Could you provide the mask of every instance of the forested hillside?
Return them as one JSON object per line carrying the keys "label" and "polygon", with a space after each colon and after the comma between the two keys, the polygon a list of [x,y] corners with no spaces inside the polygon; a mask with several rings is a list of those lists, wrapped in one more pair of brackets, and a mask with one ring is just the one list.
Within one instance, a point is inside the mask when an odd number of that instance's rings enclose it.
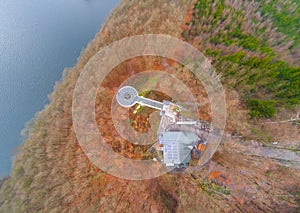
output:
{"label": "forested hillside", "polygon": [[247,103],[252,117],[272,117],[275,113],[277,108],[282,107],[296,107],[300,102],[300,13],[299,2],[278,0],[274,1],[251,1],[199,0],[195,3],[193,16],[190,22],[186,23],[187,28],[183,33],[184,38],[188,41],[199,47],[206,55],[211,57],[212,62],[217,71],[222,73],[224,83],[229,87],[237,90]]}
{"label": "forested hillside", "polygon": [[[62,81],[57,83],[51,96],[50,104],[31,121],[24,132],[26,137],[14,161],[10,177],[0,184],[0,212],[300,212],[300,153],[299,138],[300,134],[298,113],[300,100],[300,3],[296,0],[255,0],[251,1],[229,0],[122,0],[96,36],[79,57],[77,65],[70,69],[64,69]],[[117,178],[102,171],[89,160],[77,141],[72,118],[72,100],[76,82],[83,68],[94,55],[105,46],[128,36],[144,34],[166,34],[185,40],[200,50],[208,57],[221,79],[225,91],[227,107],[227,121],[222,142],[212,159],[205,168],[193,166],[180,173],[172,173],[148,180],[133,181]],[[203,88],[183,66],[158,57],[139,57],[125,62],[112,70],[109,76],[99,88],[99,97],[95,100],[96,110],[101,109],[103,114],[97,114],[98,128],[104,130],[113,150],[121,150],[129,158],[143,158],[134,144],[122,143],[120,137],[113,136],[110,102],[122,80],[127,76],[146,70],[160,70],[180,75],[185,83],[192,86],[191,91],[198,96],[206,96]],[[209,120],[209,106],[203,105],[201,119]],[[138,128],[144,128],[141,123],[135,123]],[[284,122],[294,116],[293,122]],[[166,60],[171,67],[165,67]]]}

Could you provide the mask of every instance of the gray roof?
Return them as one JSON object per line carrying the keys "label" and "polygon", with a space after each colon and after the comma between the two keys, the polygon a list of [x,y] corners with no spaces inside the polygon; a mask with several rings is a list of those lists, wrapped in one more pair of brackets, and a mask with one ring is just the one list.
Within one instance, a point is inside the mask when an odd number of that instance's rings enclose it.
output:
{"label": "gray roof", "polygon": [[163,148],[164,162],[167,166],[170,165],[178,165],[184,163],[188,163],[191,159],[190,155],[191,149],[187,146],[194,146],[195,142],[199,139],[198,138],[194,133],[177,131],[172,131],[168,132],[163,132],[160,138],[160,143],[163,144]]}

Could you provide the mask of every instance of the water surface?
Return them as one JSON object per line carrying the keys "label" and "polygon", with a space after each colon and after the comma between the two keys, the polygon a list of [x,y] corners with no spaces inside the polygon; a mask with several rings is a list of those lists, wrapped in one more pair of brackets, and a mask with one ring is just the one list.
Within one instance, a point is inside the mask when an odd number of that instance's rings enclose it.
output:
{"label": "water surface", "polygon": [[17,147],[22,141],[20,133],[24,127],[26,122],[33,118],[36,112],[40,111],[48,101],[47,95],[52,92],[55,82],[61,79],[63,69],[66,67],[72,67],[82,51],[99,30],[106,17],[119,2],[119,0],[111,0],[109,1],[97,0],[0,0],[0,178],[9,174],[13,155],[16,151]]}

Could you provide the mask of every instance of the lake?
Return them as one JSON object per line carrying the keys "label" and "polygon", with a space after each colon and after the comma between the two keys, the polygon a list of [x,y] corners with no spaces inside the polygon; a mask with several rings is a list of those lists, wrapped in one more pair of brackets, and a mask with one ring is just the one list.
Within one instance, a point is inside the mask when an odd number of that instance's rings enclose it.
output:
{"label": "lake", "polygon": [[12,160],[13,156],[16,152],[18,146],[22,143],[21,132],[27,122],[34,117],[35,113],[43,109],[44,105],[48,103],[48,94],[52,93],[55,82],[61,79],[63,69],[66,67],[72,67],[76,62],[81,52],[100,29],[107,16],[119,2],[119,0],[112,0],[108,1],[96,0],[0,0],[0,178],[8,175],[11,169]]}

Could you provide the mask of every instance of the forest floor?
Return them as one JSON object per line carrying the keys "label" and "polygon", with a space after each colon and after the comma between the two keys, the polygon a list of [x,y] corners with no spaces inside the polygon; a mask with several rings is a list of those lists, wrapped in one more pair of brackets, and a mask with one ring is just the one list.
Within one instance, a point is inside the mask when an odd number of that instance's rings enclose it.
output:
{"label": "forest floor", "polygon": [[[270,118],[251,118],[246,102],[246,98],[261,98],[263,93],[256,93],[255,86],[246,81],[250,76],[249,70],[253,70],[255,76],[250,79],[258,81],[258,85],[263,85],[261,73],[265,73],[263,67],[252,68],[256,63],[249,65],[232,63],[237,58],[223,58],[219,61],[220,52],[213,52],[219,48],[226,54],[232,55],[244,48],[248,57],[277,54],[278,58],[296,66],[297,48],[285,43],[275,43],[272,52],[266,45],[262,49],[238,42],[237,37],[241,36],[244,40],[253,41],[253,37],[245,37],[243,30],[250,24],[246,14],[255,16],[259,22],[264,19],[255,12],[258,4],[249,5],[244,1],[220,1],[228,5],[221,14],[227,15],[234,10],[232,25],[240,26],[237,32],[231,32],[227,42],[233,42],[233,46],[222,45],[218,39],[222,37],[213,32],[225,32],[226,25],[219,25],[213,21],[215,12],[207,14],[208,19],[196,17],[194,12],[203,7],[211,8],[199,1],[161,0],[135,1],[123,0],[110,16],[99,33],[82,54],[74,68],[65,70],[62,82],[57,84],[51,98],[51,102],[42,112],[38,113],[28,130],[28,136],[15,159],[11,175],[0,187],[0,212],[149,212],[300,212],[300,160],[299,125],[277,122],[280,117]],[[108,44],[126,37],[145,33],[167,34],[188,41],[209,57],[218,72],[224,68],[225,72],[223,80],[227,106],[227,120],[223,139],[215,154],[205,167],[190,167],[181,173],[170,173],[148,180],[132,181],[114,177],[100,170],[89,160],[78,143],[72,120],[72,99],[76,82],[82,69],[99,50]],[[184,82],[197,97],[199,101],[205,102],[207,95],[203,87],[192,74],[174,61],[158,57],[138,57],[122,63],[114,69],[100,86],[95,103],[96,118],[100,131],[106,133],[104,137],[113,150],[129,158],[143,159],[149,157],[144,155],[147,148],[141,148],[118,137],[113,125],[110,105],[115,93],[122,82],[130,76],[145,70],[157,70],[173,74]],[[138,132],[146,132],[150,122],[147,116],[131,116],[132,125]],[[260,39],[271,42],[273,38],[288,39],[271,28],[263,29],[269,33],[261,34]],[[210,106],[199,107],[199,117],[210,122]],[[168,98],[162,94],[148,93],[149,97],[161,99]],[[270,90],[287,86],[285,81],[278,85],[271,85]],[[285,99],[275,94],[272,98],[280,103]],[[245,13],[240,9],[249,6],[254,11]],[[246,83],[236,85],[237,79],[244,79]],[[121,108],[118,118],[124,120],[124,114]],[[282,114],[288,117],[295,111],[291,110]],[[291,92],[298,91],[296,83]],[[229,72],[243,69],[243,73]],[[250,27],[251,35],[257,28]],[[208,29],[209,22],[215,23]],[[214,39],[208,39],[213,35]],[[245,47],[234,47],[238,45]]]}

